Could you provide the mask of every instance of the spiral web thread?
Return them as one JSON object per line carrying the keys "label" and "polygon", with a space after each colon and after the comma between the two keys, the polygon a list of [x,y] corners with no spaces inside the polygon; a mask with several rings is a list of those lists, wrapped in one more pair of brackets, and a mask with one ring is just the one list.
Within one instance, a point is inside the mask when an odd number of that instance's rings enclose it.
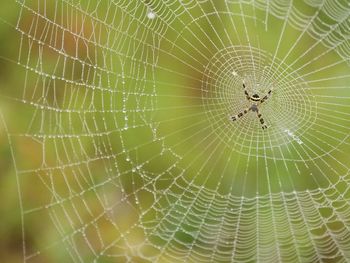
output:
{"label": "spiral web thread", "polygon": [[[18,11],[16,21],[5,21],[11,32],[17,35],[18,58],[6,57],[19,72],[18,79],[21,84],[11,90],[11,95],[2,95],[12,104],[15,114],[25,114],[27,122],[13,127],[5,116],[17,177],[23,225],[24,262],[58,261],[63,262],[278,262],[346,262],[350,260],[350,184],[349,180],[350,88],[349,60],[350,56],[350,6],[347,0],[262,1],[185,0],[181,1],[105,1],[99,0],[77,1],[22,1],[10,3]],[[250,105],[243,92],[243,80],[250,95],[257,93],[262,96],[272,89],[272,96],[259,108],[268,126],[264,131],[252,111],[234,123],[229,118]]]}

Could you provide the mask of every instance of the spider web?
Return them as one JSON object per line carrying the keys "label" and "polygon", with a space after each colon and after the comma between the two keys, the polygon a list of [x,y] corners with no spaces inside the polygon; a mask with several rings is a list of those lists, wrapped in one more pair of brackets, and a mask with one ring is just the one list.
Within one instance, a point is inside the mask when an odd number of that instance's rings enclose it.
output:
{"label": "spider web", "polygon": [[[11,3],[17,14],[15,23],[6,22],[18,41],[14,46],[18,52],[15,57],[6,56],[19,73],[11,93],[4,95],[13,107],[14,116],[26,116],[25,121],[15,125],[5,116],[17,177],[23,227],[24,262],[210,262],[322,262],[345,262],[350,260],[350,161],[350,85],[349,63],[350,53],[350,6],[348,0],[256,1],[191,0],[169,1],[90,0],[30,1],[21,0]],[[272,96],[259,108],[269,129],[263,130],[255,114],[251,112],[235,122],[229,121],[231,117],[250,105],[241,87],[244,79],[250,94],[264,95],[272,88]]]}

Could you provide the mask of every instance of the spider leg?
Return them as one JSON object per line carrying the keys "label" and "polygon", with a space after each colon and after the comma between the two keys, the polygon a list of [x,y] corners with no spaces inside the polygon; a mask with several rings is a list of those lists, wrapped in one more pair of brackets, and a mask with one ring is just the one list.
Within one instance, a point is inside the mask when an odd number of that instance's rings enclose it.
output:
{"label": "spider leg", "polygon": [[272,89],[270,89],[266,95],[260,100],[260,103],[262,103],[266,101],[271,95],[272,93]]}
{"label": "spider leg", "polygon": [[262,129],[267,129],[268,128],[267,125],[266,125],[261,113],[260,113],[258,109],[256,112],[257,113],[257,117],[258,117],[261,124],[262,125]]}
{"label": "spider leg", "polygon": [[231,120],[234,121],[238,120],[237,119],[242,117],[246,114],[251,110],[251,106],[250,108],[247,108],[243,110],[243,111],[236,115],[232,116],[231,115]]}
{"label": "spider leg", "polygon": [[251,98],[246,88],[245,82],[243,80],[243,86],[244,92],[248,101],[250,101]]}

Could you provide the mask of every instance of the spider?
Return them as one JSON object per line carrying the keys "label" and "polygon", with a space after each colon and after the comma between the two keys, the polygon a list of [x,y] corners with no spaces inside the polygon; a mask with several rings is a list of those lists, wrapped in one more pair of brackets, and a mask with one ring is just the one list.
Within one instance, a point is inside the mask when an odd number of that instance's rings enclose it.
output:
{"label": "spider", "polygon": [[240,118],[246,114],[250,111],[256,112],[257,116],[258,117],[263,129],[267,129],[267,125],[265,125],[265,122],[263,118],[262,119],[262,115],[259,111],[259,106],[264,102],[270,97],[272,93],[272,89],[270,89],[266,95],[262,98],[257,94],[250,96],[246,88],[245,82],[243,80],[243,89],[247,99],[250,102],[252,102],[251,106],[243,110],[243,111],[236,115],[231,117],[232,121],[236,121],[239,117]]}

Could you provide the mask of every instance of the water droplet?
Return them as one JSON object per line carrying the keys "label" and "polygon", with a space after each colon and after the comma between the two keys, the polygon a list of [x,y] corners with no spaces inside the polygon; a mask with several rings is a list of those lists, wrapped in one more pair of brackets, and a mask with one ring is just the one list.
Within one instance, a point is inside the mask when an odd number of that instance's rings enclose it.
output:
{"label": "water droplet", "polygon": [[147,13],[147,17],[152,20],[156,18],[156,14],[152,11],[150,11]]}

